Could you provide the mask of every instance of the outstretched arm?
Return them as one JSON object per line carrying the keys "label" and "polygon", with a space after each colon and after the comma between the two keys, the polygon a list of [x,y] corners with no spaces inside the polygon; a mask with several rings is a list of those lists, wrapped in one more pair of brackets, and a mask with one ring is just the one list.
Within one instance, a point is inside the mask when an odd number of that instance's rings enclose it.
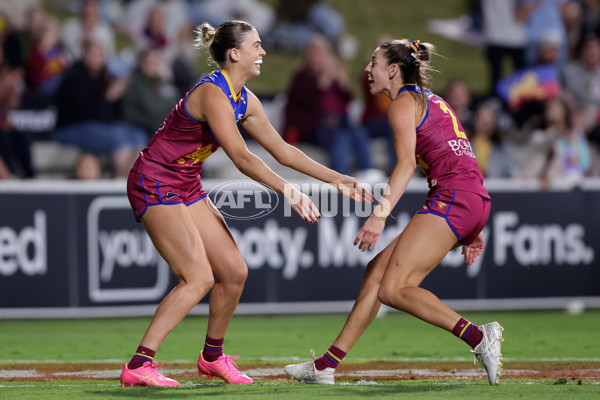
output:
{"label": "outstretched arm", "polygon": [[269,121],[259,100],[254,94],[248,91],[248,108],[246,118],[242,121],[242,125],[252,137],[272,155],[279,163],[312,177],[335,186],[339,191],[357,201],[371,202],[373,198],[372,194],[361,186],[355,178],[341,174],[318,163],[309,157],[299,149],[285,142]]}
{"label": "outstretched arm", "polygon": [[354,243],[362,251],[373,249],[384,228],[386,219],[405,191],[414,173],[416,167],[415,152],[416,145],[415,102],[410,96],[402,96],[391,103],[388,112],[390,125],[394,134],[394,145],[398,161],[393,170],[388,182],[386,190],[370,218],[365,222]]}
{"label": "outstretched arm", "polygon": [[239,170],[249,177],[269,187],[278,193],[283,194],[294,210],[305,220],[315,224],[321,216],[317,208],[308,197],[292,187],[288,182],[274,172],[258,157],[249,151],[244,140],[241,136],[235,123],[235,116],[228,100],[217,86],[206,84],[196,89],[188,99],[188,111],[195,119],[207,121],[215,137],[221,146]]}

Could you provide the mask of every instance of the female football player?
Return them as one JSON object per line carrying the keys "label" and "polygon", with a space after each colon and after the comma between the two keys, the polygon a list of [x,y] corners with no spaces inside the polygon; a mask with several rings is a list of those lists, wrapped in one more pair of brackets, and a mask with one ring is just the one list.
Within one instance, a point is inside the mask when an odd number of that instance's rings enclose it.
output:
{"label": "female football player", "polygon": [[502,328],[497,322],[476,326],[441,302],[434,294],[419,286],[425,277],[438,265],[449,251],[462,245],[465,261],[470,265],[483,250],[482,230],[489,216],[491,201],[469,142],[460,123],[447,103],[429,90],[430,55],[435,51],[431,44],[405,40],[392,40],[381,44],[374,52],[366,68],[371,94],[386,94],[392,100],[388,112],[388,121],[393,131],[397,162],[390,176],[386,192],[370,217],[364,224],[354,243],[362,252],[374,247],[384,228],[386,219],[403,194],[418,164],[422,167],[430,187],[427,200],[400,235],[395,239],[368,264],[358,297],[343,329],[332,345],[320,358],[306,363],[285,366],[286,374],[304,382],[320,384],[334,384],[335,369],[376,316],[382,303],[415,316],[454,334],[469,344],[486,369],[490,384],[497,384],[501,370],[500,347]]}
{"label": "female football player", "polygon": [[125,365],[121,377],[122,386],[181,386],[178,382],[160,375],[153,358],[161,343],[186,315],[210,290],[209,315],[205,344],[197,363],[200,374],[214,375],[232,384],[251,384],[253,380],[239,371],[230,356],[223,354],[224,337],[237,305],[248,273],[244,260],[223,218],[207,196],[200,181],[201,166],[206,159],[221,146],[240,171],[284,196],[294,210],[306,221],[316,223],[320,217],[319,211],[309,198],[292,187],[249,150],[236,125],[240,125],[281,164],[333,185],[353,199],[371,201],[372,195],[361,187],[354,178],[342,175],[317,163],[296,148],[287,144],[269,122],[258,98],[244,86],[248,80],[259,75],[265,54],[258,32],[249,24],[242,21],[226,21],[216,29],[206,23],[197,28],[197,46],[208,48],[219,69],[204,78],[185,95],[162,124],[132,167],[128,180],[128,195],[136,218],[142,223],[160,254],[168,263],[179,283],[161,302],[131,361]]}

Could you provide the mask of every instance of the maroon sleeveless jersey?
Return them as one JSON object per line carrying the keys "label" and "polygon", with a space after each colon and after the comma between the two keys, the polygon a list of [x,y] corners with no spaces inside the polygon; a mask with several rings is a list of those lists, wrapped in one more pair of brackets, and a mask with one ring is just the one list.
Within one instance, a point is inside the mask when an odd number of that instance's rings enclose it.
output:
{"label": "maroon sleeveless jersey", "polygon": [[[417,138],[416,147],[416,159],[426,176],[430,189],[453,189],[472,192],[489,199],[489,195],[483,184],[483,178],[470,143],[452,108],[440,97],[426,89],[427,103],[427,111],[423,120],[416,129]],[[419,93],[424,93],[415,85],[405,85],[397,92],[411,91]]]}
{"label": "maroon sleeveless jersey", "polygon": [[159,182],[183,188],[188,188],[200,184],[200,175],[203,162],[220,147],[207,122],[195,120],[186,110],[186,102],[189,95],[196,87],[207,82],[219,86],[229,99],[234,111],[235,118],[237,123],[245,116],[248,99],[246,90],[243,86],[239,96],[234,92],[228,77],[224,71],[214,71],[199,82],[183,97],[171,112],[149,142],[148,147],[141,151],[139,156],[130,171],[153,178]]}

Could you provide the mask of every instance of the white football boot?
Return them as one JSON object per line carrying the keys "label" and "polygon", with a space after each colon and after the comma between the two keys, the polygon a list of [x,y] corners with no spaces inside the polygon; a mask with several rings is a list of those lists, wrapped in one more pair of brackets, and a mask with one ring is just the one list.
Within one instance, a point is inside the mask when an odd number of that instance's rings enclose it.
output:
{"label": "white football boot", "polygon": [[475,356],[483,365],[487,373],[490,385],[495,385],[498,383],[502,370],[502,365],[501,342],[503,342],[502,333],[504,329],[498,322],[493,322],[479,326],[480,331],[482,331],[483,335],[482,341],[471,351]]}
{"label": "white football boot", "polygon": [[311,349],[311,355],[313,360],[305,363],[287,365],[284,370],[287,375],[301,382],[311,384],[334,385],[334,377],[335,369],[328,367],[321,371],[317,370],[314,363],[315,359],[314,349]]}

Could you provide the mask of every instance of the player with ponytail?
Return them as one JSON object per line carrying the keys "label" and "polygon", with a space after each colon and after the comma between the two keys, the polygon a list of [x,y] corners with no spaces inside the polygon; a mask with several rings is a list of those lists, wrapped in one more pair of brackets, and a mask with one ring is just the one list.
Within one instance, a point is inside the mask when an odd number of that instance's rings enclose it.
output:
{"label": "player with ponytail", "polygon": [[142,151],[131,169],[127,184],[128,196],[136,219],[141,222],[161,255],[167,262],[179,282],[160,304],[133,357],[123,368],[120,381],[123,386],[181,386],[178,382],[165,377],[157,371],[154,355],[163,341],[196,304],[210,292],[208,324],[204,347],[200,352],[197,365],[201,375],[216,376],[232,384],[250,384],[254,380],[239,371],[232,357],[223,353],[225,334],[241,296],[248,270],[243,258],[223,217],[210,200],[202,186],[200,175],[203,162],[221,147],[241,172],[284,196],[294,210],[307,222],[316,223],[320,217],[318,209],[308,198],[275,173],[259,158],[249,151],[237,125],[241,126],[281,164],[312,177],[331,184],[350,197],[360,201],[371,201],[372,195],[360,186],[354,178],[340,174],[315,162],[298,149],[286,143],[269,122],[260,101],[245,85],[248,80],[259,75],[265,53],[258,32],[248,23],[234,20],[225,22],[216,29],[206,22],[196,29],[196,46],[208,49],[212,60],[219,68],[202,79],[183,97],[158,129],[146,148]]}
{"label": "player with ponytail", "polygon": [[430,59],[435,50],[432,44],[403,39],[387,41],[375,50],[366,69],[371,94],[385,94],[392,100],[388,110],[388,120],[393,132],[397,162],[389,179],[387,189],[373,213],[365,222],[354,243],[362,251],[373,248],[381,235],[387,218],[404,193],[417,165],[421,166],[429,184],[428,198],[400,235],[368,263],[358,297],[342,330],[332,345],[321,357],[310,362],[285,366],[285,372],[290,376],[304,382],[320,384],[334,384],[335,369],[375,318],[382,304],[403,311],[452,333],[466,342],[486,369],[490,385],[497,384],[501,371],[501,354],[502,328],[497,322],[476,326],[440,301],[438,297],[420,286],[425,278],[442,260],[450,250],[461,246],[467,264],[471,264],[483,251],[483,230],[490,212],[491,201],[470,144],[460,123],[448,103],[430,91]]}

